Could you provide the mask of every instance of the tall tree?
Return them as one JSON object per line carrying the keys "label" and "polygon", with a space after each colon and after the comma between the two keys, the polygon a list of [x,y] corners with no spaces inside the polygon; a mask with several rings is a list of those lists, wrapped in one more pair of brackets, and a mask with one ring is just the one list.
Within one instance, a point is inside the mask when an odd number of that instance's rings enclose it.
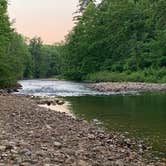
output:
{"label": "tall tree", "polygon": [[33,65],[32,63],[33,69],[33,77],[36,78],[40,78],[40,70],[41,56],[42,52],[41,54],[42,44],[41,38],[36,37],[30,40],[29,49],[30,53],[32,57],[32,59]]}
{"label": "tall tree", "polygon": [[79,12],[82,13],[83,13],[89,4],[90,3],[94,3],[96,1],[94,0],[79,0],[79,6],[78,4],[79,8]]}

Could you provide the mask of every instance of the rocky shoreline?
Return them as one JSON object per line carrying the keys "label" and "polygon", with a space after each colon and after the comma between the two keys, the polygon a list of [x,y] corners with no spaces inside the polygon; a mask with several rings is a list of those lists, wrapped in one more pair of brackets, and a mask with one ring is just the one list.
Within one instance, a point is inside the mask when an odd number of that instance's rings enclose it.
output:
{"label": "rocky shoreline", "polygon": [[18,89],[22,89],[22,85],[18,83],[15,84],[10,86],[2,89],[0,89],[0,94],[5,94],[17,92],[20,90]]}
{"label": "rocky shoreline", "polygon": [[99,83],[93,83],[88,85],[88,87],[99,91],[106,92],[111,91],[118,92],[122,91],[125,92],[132,91],[145,92],[162,91],[166,91],[166,84],[149,83],[132,82],[101,82]]}
{"label": "rocky shoreline", "polygon": [[39,108],[36,101],[26,97],[6,94],[1,93],[0,96],[0,138],[0,166],[29,166],[33,165],[38,166],[125,166],[123,165],[144,166],[151,165],[165,166],[166,164],[153,156],[145,145],[140,141],[134,139],[130,139],[125,135],[118,133],[110,133],[98,127],[93,123],[89,123],[81,119],[75,119],[69,116],[64,113],[60,113],[46,108]]}

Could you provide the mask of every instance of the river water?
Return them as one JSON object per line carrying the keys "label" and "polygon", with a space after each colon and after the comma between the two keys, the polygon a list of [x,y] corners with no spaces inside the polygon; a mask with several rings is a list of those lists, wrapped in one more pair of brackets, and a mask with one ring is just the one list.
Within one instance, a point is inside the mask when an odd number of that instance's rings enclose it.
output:
{"label": "river water", "polygon": [[82,96],[89,95],[93,96],[98,95],[125,94],[133,94],[137,93],[135,91],[125,92],[102,92],[96,91],[91,89],[86,86],[86,83],[81,83],[69,81],[50,80],[46,79],[43,79],[39,80],[23,80],[18,82],[23,86],[23,89],[20,90],[19,94],[33,95],[36,96],[59,96],[63,97],[74,96]]}
{"label": "river water", "polygon": [[86,87],[86,84],[67,81],[43,80],[25,80],[18,82],[24,87],[18,94],[24,94],[40,96],[58,96],[63,97],[66,101],[70,103],[69,109],[74,115],[79,117],[83,117],[88,120],[96,119],[101,122],[103,126],[110,130],[122,132],[128,132],[130,136],[133,136],[144,140],[154,147],[152,149],[162,156],[166,157],[166,93],[144,93],[130,92],[126,93],[122,92],[112,92],[104,93],[92,90]]}

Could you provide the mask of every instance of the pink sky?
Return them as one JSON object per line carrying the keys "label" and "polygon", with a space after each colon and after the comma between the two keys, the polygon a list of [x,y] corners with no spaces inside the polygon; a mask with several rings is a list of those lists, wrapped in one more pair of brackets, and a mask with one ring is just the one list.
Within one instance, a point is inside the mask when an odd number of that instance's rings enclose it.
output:
{"label": "pink sky", "polygon": [[40,36],[44,42],[45,43],[49,44],[62,41],[67,33],[72,29],[73,25],[72,19],[73,15],[73,14],[76,10],[76,7],[78,3],[78,0],[9,0],[9,10],[8,8],[10,18],[16,20],[15,24],[14,22],[14,27],[16,28],[17,32],[24,34],[23,35],[31,38],[35,36]]}

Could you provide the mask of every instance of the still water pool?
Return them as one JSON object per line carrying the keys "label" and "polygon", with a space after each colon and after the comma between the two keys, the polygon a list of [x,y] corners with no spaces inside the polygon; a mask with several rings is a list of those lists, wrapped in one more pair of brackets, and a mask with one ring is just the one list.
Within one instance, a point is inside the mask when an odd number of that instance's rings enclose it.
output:
{"label": "still water pool", "polygon": [[146,94],[134,95],[122,95],[100,96],[91,96],[69,97],[66,99],[71,103],[70,110],[77,116],[81,116],[88,120],[97,119],[102,122],[105,127],[110,130],[124,132],[129,132],[130,136],[138,137],[142,139],[152,146],[154,151],[158,151],[158,154],[166,156],[166,93],[144,93]]}

